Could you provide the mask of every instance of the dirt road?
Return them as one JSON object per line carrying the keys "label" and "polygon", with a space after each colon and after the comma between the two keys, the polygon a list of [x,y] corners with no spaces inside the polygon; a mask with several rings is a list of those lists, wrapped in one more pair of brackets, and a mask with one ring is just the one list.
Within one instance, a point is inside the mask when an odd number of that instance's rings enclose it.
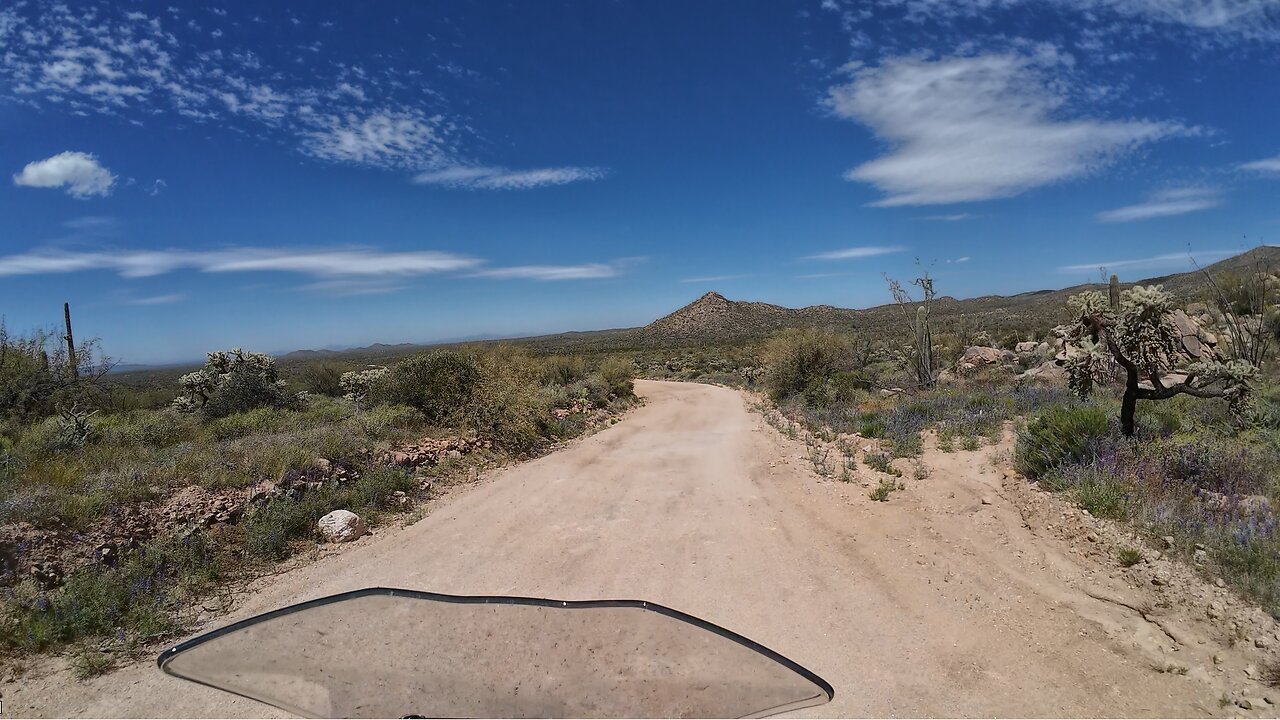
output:
{"label": "dirt road", "polygon": [[[1150,622],[1129,606],[1152,602],[1114,566],[1074,550],[1027,513],[1058,513],[1057,500],[1023,487],[1026,481],[1003,477],[992,458],[1000,449],[926,456],[932,472],[882,503],[872,502],[861,485],[818,478],[803,459],[804,446],[781,436],[735,391],[706,385],[639,382],[647,403],[621,423],[549,456],[501,472],[489,481],[446,500],[423,520],[402,530],[386,530],[314,563],[260,583],[227,620],[345,590],[380,584],[458,594],[510,594],[568,599],[641,598],[674,607],[740,632],[813,669],[836,687],[833,704],[803,712],[815,716],[1009,716],[1214,715],[1240,711],[1216,702],[1250,657],[1227,648],[1211,628],[1176,614]],[[11,715],[241,716],[274,712],[265,706],[164,677],[148,661],[81,684],[60,675],[5,686],[4,710]],[[1175,672],[1156,672],[1163,657],[1181,664]]]}

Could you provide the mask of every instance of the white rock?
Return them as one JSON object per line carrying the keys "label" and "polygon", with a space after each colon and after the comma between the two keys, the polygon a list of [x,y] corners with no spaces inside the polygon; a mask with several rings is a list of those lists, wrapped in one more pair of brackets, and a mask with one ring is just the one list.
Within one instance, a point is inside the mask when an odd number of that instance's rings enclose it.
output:
{"label": "white rock", "polygon": [[338,543],[351,541],[365,534],[367,528],[364,522],[358,515],[346,510],[334,510],[321,518],[318,523],[318,529],[327,542]]}

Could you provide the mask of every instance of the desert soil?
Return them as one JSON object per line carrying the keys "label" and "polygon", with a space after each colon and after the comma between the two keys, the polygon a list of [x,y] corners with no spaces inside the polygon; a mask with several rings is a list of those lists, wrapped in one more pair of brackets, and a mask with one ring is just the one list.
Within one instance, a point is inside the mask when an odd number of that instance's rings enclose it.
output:
{"label": "desert soil", "polygon": [[[282,574],[258,580],[215,625],[330,593],[380,585],[456,594],[507,594],[565,599],[639,598],[674,607],[749,636],[817,672],[836,688],[832,704],[800,712],[810,716],[1275,716],[1277,696],[1257,680],[1278,643],[1275,623],[1186,566],[1160,559],[1123,570],[1115,560],[1116,549],[1135,540],[1006,471],[1011,440],[973,452],[942,453],[927,442],[928,478],[914,479],[908,462],[904,488],[885,502],[870,501],[866,490],[882,476],[860,464],[854,483],[819,477],[808,462],[804,445],[777,432],[735,390],[705,385],[641,381],[636,388],[648,401],[619,424],[546,457],[498,472],[488,480],[436,503],[424,519],[403,529],[385,529]],[[149,658],[86,682],[75,681],[52,659],[0,687],[7,716],[278,716],[273,708],[163,676]],[[1224,693],[1246,702],[1220,703]]]}

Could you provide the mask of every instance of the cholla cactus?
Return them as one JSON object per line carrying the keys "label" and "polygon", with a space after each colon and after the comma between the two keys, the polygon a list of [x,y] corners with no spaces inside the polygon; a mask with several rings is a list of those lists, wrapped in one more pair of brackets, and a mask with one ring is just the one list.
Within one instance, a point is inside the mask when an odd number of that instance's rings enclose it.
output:
{"label": "cholla cactus", "polygon": [[358,371],[350,371],[342,374],[339,381],[345,398],[356,403],[358,409],[360,404],[374,387],[385,378],[388,372],[386,367],[374,367],[369,369]]}
{"label": "cholla cactus", "polygon": [[205,368],[180,377],[179,384],[183,394],[173,402],[173,407],[179,411],[190,412],[202,410],[211,415],[219,416],[265,406],[283,406],[290,403],[285,391],[285,382],[279,378],[272,356],[261,353],[248,352],[237,348],[228,352],[220,351],[208,353]]}
{"label": "cholla cactus", "polygon": [[1068,302],[1077,320],[1072,326],[1057,329],[1063,336],[1071,387],[1084,397],[1106,373],[1102,370],[1109,357],[1125,371],[1126,383],[1121,412],[1122,431],[1127,435],[1134,434],[1137,399],[1160,400],[1183,394],[1199,397],[1227,399],[1233,409],[1242,409],[1248,402],[1251,382],[1257,371],[1248,361],[1219,362],[1202,360],[1187,364],[1179,351],[1180,335],[1170,316],[1174,309],[1173,297],[1160,286],[1137,286],[1121,294],[1118,310],[1113,309],[1108,297],[1097,291],[1086,291],[1070,298]]}

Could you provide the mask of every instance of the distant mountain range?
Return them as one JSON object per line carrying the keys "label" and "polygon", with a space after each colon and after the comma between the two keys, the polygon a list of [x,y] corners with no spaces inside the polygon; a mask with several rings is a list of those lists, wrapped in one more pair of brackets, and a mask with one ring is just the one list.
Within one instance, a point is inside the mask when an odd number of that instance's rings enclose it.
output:
{"label": "distant mountain range", "polygon": [[[689,304],[641,328],[558,335],[526,339],[529,343],[551,350],[559,346],[581,350],[623,348],[651,348],[705,344],[729,344],[759,340],[785,328],[814,326],[831,327],[875,335],[897,330],[907,322],[898,306],[891,304],[862,309],[848,309],[822,305],[794,309],[761,302],[735,301],[710,291]],[[943,328],[961,321],[992,333],[1013,332],[1022,334],[1067,321],[1066,298],[1089,288],[1105,290],[1106,284],[1097,283],[1004,296],[990,295],[962,300],[947,296],[934,299],[933,315]],[[1188,303],[1203,299],[1207,282],[1201,270],[1120,283],[1125,289],[1136,284],[1160,284]],[[1203,269],[1215,276],[1225,272],[1245,272],[1261,264],[1280,269],[1280,248],[1263,246],[1223,260]]]}
{"label": "distant mountain range", "polygon": [[[797,327],[830,327],[877,336],[898,333],[906,321],[897,305],[889,304],[863,309],[850,309],[821,305],[793,309],[767,303],[731,300],[716,292],[708,292],[687,305],[642,327],[565,333],[507,340],[540,352],[590,352],[741,343],[760,340],[782,329]],[[1006,332],[1022,334],[1067,321],[1066,298],[1087,288],[1106,289],[1106,285],[1099,283],[1006,296],[990,295],[962,300],[946,296],[935,299],[932,313],[942,327],[952,327],[962,319],[972,327],[995,334]],[[497,340],[491,337],[422,344],[376,344],[361,348],[297,350],[276,358],[286,368],[324,359],[353,363],[385,363],[427,348]],[[1122,283],[1126,288],[1136,284],[1161,284],[1188,303],[1203,299],[1206,282],[1203,272],[1193,271]],[[1247,271],[1260,264],[1280,269],[1280,248],[1262,246],[1205,267],[1210,274]],[[128,365],[117,366],[115,372],[159,371],[176,372],[180,366],[156,367]]]}

